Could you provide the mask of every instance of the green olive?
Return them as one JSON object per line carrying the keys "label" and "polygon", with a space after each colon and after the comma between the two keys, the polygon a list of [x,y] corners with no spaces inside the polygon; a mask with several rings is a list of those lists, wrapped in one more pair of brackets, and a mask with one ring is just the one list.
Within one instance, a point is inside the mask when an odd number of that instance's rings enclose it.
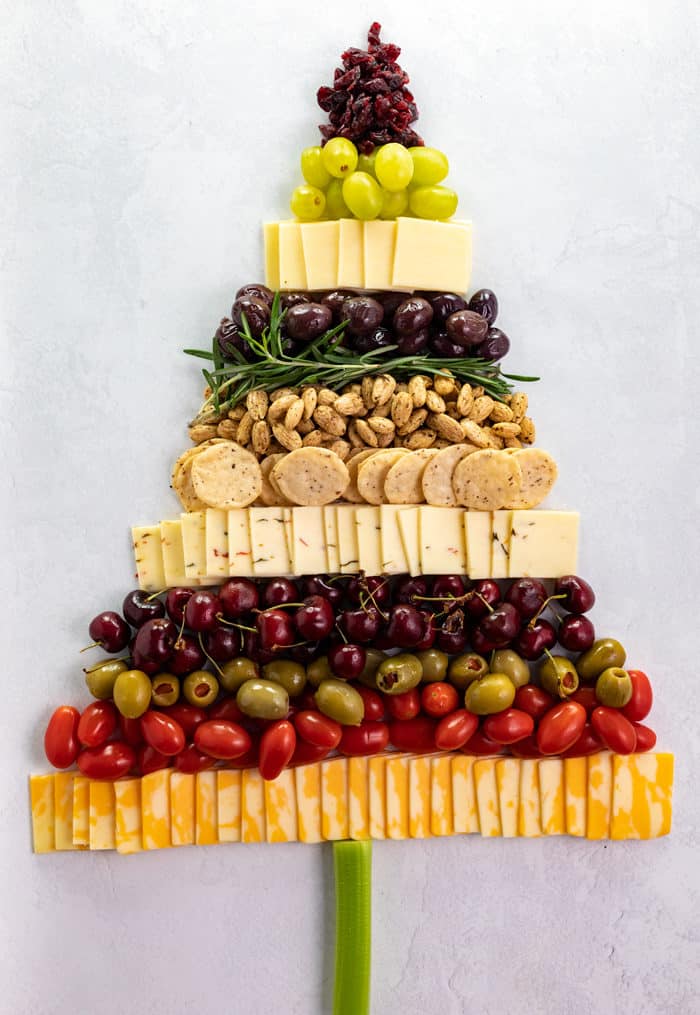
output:
{"label": "green olive", "polygon": [[489,667],[486,659],[475,653],[464,653],[452,659],[448,669],[448,679],[458,690],[464,690],[472,682],[479,679],[488,673]]}
{"label": "green olive", "polygon": [[306,670],[302,664],[289,660],[272,660],[263,666],[263,678],[282,685],[290,697],[298,696],[304,689],[307,679]]}
{"label": "green olive", "polygon": [[579,687],[579,678],[577,669],[572,661],[565,657],[547,654],[540,666],[538,673],[542,688],[554,696],[562,699],[572,695]]}
{"label": "green olive", "polygon": [[286,718],[289,708],[289,697],[285,688],[279,683],[263,679],[251,679],[242,684],[238,691],[236,698],[237,705],[244,714],[254,718],[277,720]]}
{"label": "green olive", "polygon": [[384,660],[376,670],[376,686],[380,691],[392,695],[401,694],[416,687],[422,679],[423,671],[421,663],[417,656],[409,653],[401,653]]}
{"label": "green olive", "polygon": [[316,703],[320,711],[325,715],[344,725],[360,725],[364,716],[364,702],[359,692],[345,681],[334,678],[330,678],[322,681],[317,690],[315,696]]}
{"label": "green olive", "polygon": [[470,683],[465,692],[465,707],[471,712],[478,715],[490,715],[504,710],[512,705],[515,695],[515,686],[507,675],[502,673],[489,673],[479,679]]}
{"label": "green olive", "polygon": [[429,649],[415,653],[420,662],[423,670],[423,675],[422,679],[424,683],[431,683],[445,680],[449,661],[447,654],[437,649]]}
{"label": "green olive", "polygon": [[107,659],[85,670],[85,681],[89,691],[96,699],[103,700],[110,699],[113,695],[113,690],[116,679],[119,674],[128,670],[127,664],[122,660],[111,660]]}
{"label": "green olive", "polygon": [[332,677],[332,672],[326,655],[319,657],[311,662],[306,669],[306,675],[309,682],[313,687],[318,687],[322,680]]}
{"label": "green olive", "polygon": [[595,687],[595,693],[598,700],[602,705],[617,708],[621,708],[628,704],[632,696],[632,682],[627,671],[619,667],[609,667],[603,671],[597,679]]}
{"label": "green olive", "polygon": [[219,692],[219,684],[217,678],[212,674],[203,670],[197,670],[187,675],[182,686],[182,693],[188,703],[202,707],[207,707],[215,701]]}
{"label": "green olive", "polygon": [[507,649],[501,649],[494,652],[490,660],[490,667],[493,672],[505,673],[511,680],[516,688],[526,685],[530,680],[530,671],[527,662],[513,650]]}
{"label": "green olive", "polygon": [[150,678],[143,671],[137,670],[127,670],[118,674],[113,687],[113,694],[114,702],[120,714],[127,718],[138,718],[146,712],[151,702],[152,687]]}
{"label": "green olive", "polygon": [[178,677],[168,673],[161,673],[152,678],[152,703],[157,706],[162,707],[175,704],[180,695],[180,683]]}
{"label": "green olive", "polygon": [[603,638],[595,641],[591,648],[579,656],[576,662],[577,671],[581,680],[587,683],[592,683],[606,669],[613,667],[623,667],[626,660],[626,653],[624,648],[618,640],[610,638]]}
{"label": "green olive", "polygon": [[366,656],[365,665],[362,672],[358,677],[358,681],[369,688],[376,690],[376,674],[379,666],[387,657],[386,653],[376,649],[368,648],[366,651]]}
{"label": "green olive", "polygon": [[257,663],[247,657],[241,656],[227,662],[222,666],[219,681],[222,687],[230,693],[236,693],[241,685],[248,680],[259,677],[259,667]]}

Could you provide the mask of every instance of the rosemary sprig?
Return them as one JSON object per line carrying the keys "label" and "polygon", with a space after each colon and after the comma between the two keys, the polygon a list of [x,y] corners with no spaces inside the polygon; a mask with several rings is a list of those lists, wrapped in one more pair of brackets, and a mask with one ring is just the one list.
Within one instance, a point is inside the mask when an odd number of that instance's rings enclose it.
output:
{"label": "rosemary sprig", "polygon": [[489,395],[500,401],[513,390],[509,381],[527,382],[536,381],[538,377],[503,373],[497,364],[475,357],[443,359],[428,355],[406,356],[391,356],[398,346],[387,346],[361,355],[339,344],[347,322],[343,322],[306,345],[302,351],[290,356],[283,351],[281,326],[286,312],[281,309],[280,295],[276,292],[271,309],[270,324],[258,339],[253,336],[243,314],[242,327],[246,341],[256,358],[251,363],[237,350],[232,350],[233,362],[224,362],[216,337],[212,340],[212,350],[184,349],[186,354],[211,361],[213,369],[206,368],[202,371],[211,393],[200,408],[197,420],[213,411],[222,413],[234,407],[254,388],[270,392],[277,388],[318,384],[335,390],[372,373],[388,373],[400,381],[415,374],[444,375],[448,372],[462,383],[482,386]]}

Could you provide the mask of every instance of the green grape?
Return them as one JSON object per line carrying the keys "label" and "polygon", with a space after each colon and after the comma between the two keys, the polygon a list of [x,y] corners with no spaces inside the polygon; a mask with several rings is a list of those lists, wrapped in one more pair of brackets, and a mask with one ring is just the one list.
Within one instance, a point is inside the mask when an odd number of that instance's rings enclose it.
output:
{"label": "green grape", "polygon": [[332,179],[326,191],[326,213],[329,218],[335,220],[342,218],[351,218],[352,214],[345,202],[343,196],[343,181],[336,179]]}
{"label": "green grape", "polygon": [[290,207],[293,214],[302,221],[310,221],[318,219],[323,215],[326,204],[326,198],[321,190],[308,184],[298,186],[293,192],[290,201]]}
{"label": "green grape", "polygon": [[414,168],[413,177],[413,183],[423,186],[428,186],[438,184],[447,176],[449,169],[448,157],[442,152],[434,148],[420,146],[408,149],[412,159]]}
{"label": "green grape", "polygon": [[395,219],[405,214],[408,207],[408,193],[405,189],[392,192],[382,188],[382,207],[378,217],[386,220]]}
{"label": "green grape", "polygon": [[375,147],[369,155],[361,154],[359,155],[357,167],[357,171],[365,172],[372,176],[375,176],[375,162],[378,149]]}
{"label": "green grape", "polygon": [[409,152],[403,145],[396,143],[389,143],[379,148],[375,162],[375,171],[377,179],[384,188],[390,191],[397,191],[405,189],[414,175],[413,160]]}
{"label": "green grape", "polygon": [[302,151],[300,160],[302,174],[306,182],[311,185],[320,189],[325,190],[330,182],[331,176],[324,166],[322,156],[322,148],[319,146],[311,146]]}
{"label": "green grape", "polygon": [[344,138],[337,137],[329,140],[322,150],[322,162],[327,172],[332,176],[338,178],[347,178],[356,168],[358,161],[358,153],[354,143]]}
{"label": "green grape", "polygon": [[412,190],[409,196],[410,210],[417,216],[424,219],[445,220],[451,218],[456,210],[458,202],[458,196],[452,189],[439,186],[423,186]]}
{"label": "green grape", "polygon": [[343,198],[347,206],[355,217],[362,220],[371,220],[377,218],[382,208],[382,196],[381,189],[375,179],[365,172],[354,172],[343,183],[342,192]]}

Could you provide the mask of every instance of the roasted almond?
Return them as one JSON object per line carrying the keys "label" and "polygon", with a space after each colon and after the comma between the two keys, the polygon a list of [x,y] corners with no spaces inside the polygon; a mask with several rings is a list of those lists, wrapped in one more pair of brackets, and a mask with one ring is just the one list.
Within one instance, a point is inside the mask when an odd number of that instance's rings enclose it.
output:
{"label": "roasted almond", "polygon": [[287,429],[294,430],[303,418],[304,410],[304,402],[302,398],[298,398],[290,404],[284,418],[284,425]]}
{"label": "roasted almond", "polygon": [[290,430],[281,424],[272,424],[272,431],[277,441],[288,451],[293,451],[302,447],[302,437],[294,430]]}
{"label": "roasted almond", "polygon": [[414,406],[411,396],[408,392],[399,392],[392,395],[391,406],[391,417],[397,427],[403,426],[409,419]]}
{"label": "roasted almond", "polygon": [[400,436],[406,436],[412,433],[422,426],[428,416],[428,411],[425,407],[414,410],[408,420],[402,427],[398,428],[398,432]]}
{"label": "roasted almond", "polygon": [[269,397],[266,391],[257,389],[249,391],[246,397],[246,407],[253,420],[264,420],[266,415],[269,404]]}
{"label": "roasted almond", "polygon": [[340,437],[345,434],[347,426],[345,419],[328,404],[319,404],[314,412],[313,417],[314,421],[321,429],[325,430],[336,437]]}

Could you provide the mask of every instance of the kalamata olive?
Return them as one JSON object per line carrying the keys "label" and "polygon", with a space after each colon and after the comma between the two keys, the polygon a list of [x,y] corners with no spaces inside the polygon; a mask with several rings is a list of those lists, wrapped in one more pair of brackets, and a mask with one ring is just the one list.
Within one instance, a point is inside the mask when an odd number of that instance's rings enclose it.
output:
{"label": "kalamata olive", "polygon": [[239,300],[248,297],[252,297],[262,301],[269,306],[271,306],[274,298],[274,294],[271,289],[261,284],[248,284],[240,287],[235,296],[235,300]]}
{"label": "kalamata olive", "polygon": [[258,339],[270,322],[270,306],[262,300],[252,296],[246,296],[235,300],[232,309],[231,318],[240,331],[244,332],[244,318],[252,335]]}
{"label": "kalamata olive", "polygon": [[480,314],[491,326],[495,323],[498,313],[498,301],[496,295],[491,290],[485,289],[481,289],[474,293],[469,302],[469,310]]}
{"label": "kalamata olive", "polygon": [[294,340],[304,342],[311,341],[330,329],[332,322],[332,313],[330,308],[324,304],[309,302],[311,303],[301,303],[289,309],[285,321],[286,328],[290,337]]}
{"label": "kalamata olive", "polygon": [[396,341],[398,354],[405,356],[414,356],[424,351],[428,346],[430,339],[430,333],[429,328],[425,327],[411,334],[399,336]]}
{"label": "kalamata olive", "polygon": [[429,326],[433,318],[433,308],[426,299],[416,296],[411,296],[404,300],[396,309],[393,319],[393,327],[397,335],[408,335],[413,334]]}
{"label": "kalamata olive", "polygon": [[466,348],[471,348],[479,346],[486,339],[489,328],[488,323],[481,315],[469,310],[460,310],[450,315],[446,320],[445,325],[447,334],[451,341]]}
{"label": "kalamata olive", "polygon": [[433,324],[444,325],[448,317],[457,312],[466,309],[467,305],[465,301],[461,296],[451,293],[441,293],[432,297],[430,301],[434,312]]}
{"label": "kalamata olive", "polygon": [[343,307],[343,318],[348,321],[348,330],[352,335],[359,336],[368,335],[373,332],[382,324],[384,317],[384,309],[381,303],[369,296],[352,296],[345,300]]}
{"label": "kalamata olive", "polygon": [[486,339],[479,348],[478,355],[482,358],[494,362],[504,357],[508,352],[510,348],[510,341],[506,334],[497,328],[490,328],[487,335]]}

